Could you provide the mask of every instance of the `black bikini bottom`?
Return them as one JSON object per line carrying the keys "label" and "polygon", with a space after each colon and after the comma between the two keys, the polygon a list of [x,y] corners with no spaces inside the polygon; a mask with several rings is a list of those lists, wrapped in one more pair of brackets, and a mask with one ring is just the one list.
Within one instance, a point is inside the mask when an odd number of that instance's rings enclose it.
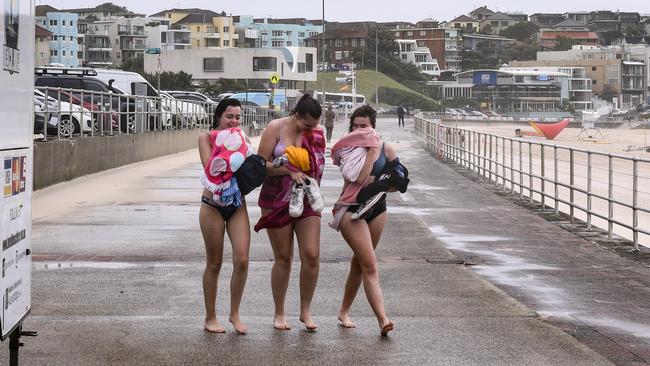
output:
{"label": "black bikini bottom", "polygon": [[202,196],[201,201],[202,203],[214,208],[218,211],[224,220],[224,221],[228,221],[235,213],[239,207],[231,206],[233,205],[226,206],[222,206],[218,205],[215,201],[207,197]]}
{"label": "black bikini bottom", "polygon": [[[376,206],[372,208],[371,212],[367,214],[364,218],[368,224],[370,222],[375,218],[382,214],[382,213],[387,211],[387,208],[385,200],[381,202],[376,204]],[[350,212],[355,212],[359,209],[360,205],[353,205],[348,207],[347,211]]]}

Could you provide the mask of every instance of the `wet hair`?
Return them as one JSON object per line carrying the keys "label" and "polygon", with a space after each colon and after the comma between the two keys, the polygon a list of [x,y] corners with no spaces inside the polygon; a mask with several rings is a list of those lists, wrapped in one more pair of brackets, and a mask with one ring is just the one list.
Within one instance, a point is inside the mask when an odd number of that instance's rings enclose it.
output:
{"label": "wet hair", "polygon": [[291,115],[295,115],[296,114],[301,117],[304,118],[308,116],[312,117],[314,119],[319,119],[322,113],[322,109],[320,103],[316,100],[312,98],[309,94],[304,94],[299,100],[296,105],[294,109],[292,110]]}
{"label": "wet hair", "polygon": [[358,117],[368,117],[370,121],[372,128],[374,129],[376,125],[376,112],[373,108],[368,105],[364,105],[359,107],[353,111],[350,117],[349,132],[352,132],[354,119]]}
{"label": "wet hair", "polygon": [[223,98],[218,104],[214,111],[214,116],[211,128],[214,129],[218,128],[220,118],[225,111],[230,107],[241,107],[241,103],[238,99],[230,98]]}

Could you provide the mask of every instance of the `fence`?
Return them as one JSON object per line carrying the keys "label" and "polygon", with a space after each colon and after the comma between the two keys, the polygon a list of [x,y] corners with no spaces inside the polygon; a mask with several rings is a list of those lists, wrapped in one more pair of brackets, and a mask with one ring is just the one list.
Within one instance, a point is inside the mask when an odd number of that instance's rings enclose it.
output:
{"label": "fence", "polygon": [[[187,101],[165,97],[149,97],[62,88],[36,87],[34,93],[34,133],[44,140],[97,136],[112,136],[122,134],[145,133],[167,130],[200,128],[207,129],[213,124],[215,103],[204,103],[196,101]],[[255,133],[264,128],[269,121],[278,117],[276,112],[264,108],[242,105],[241,128],[251,133]]]}
{"label": "fence", "polygon": [[551,206],[557,215],[561,211],[568,214],[572,223],[576,218],[586,222],[588,231],[594,225],[607,230],[609,239],[616,233],[633,241],[635,250],[639,251],[639,244],[650,245],[650,160],[588,150],[559,146],[548,143],[516,138],[509,138],[445,125],[428,114],[422,113],[415,116],[415,132],[424,139],[428,149],[436,154],[441,159],[447,159],[466,168],[480,177],[496,183],[505,191],[529,200],[531,204],[538,204],[543,208]]}

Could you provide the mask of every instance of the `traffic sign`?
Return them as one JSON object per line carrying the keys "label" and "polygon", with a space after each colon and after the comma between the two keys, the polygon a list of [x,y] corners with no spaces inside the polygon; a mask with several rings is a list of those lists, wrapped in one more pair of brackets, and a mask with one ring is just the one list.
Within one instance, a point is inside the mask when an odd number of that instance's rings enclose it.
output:
{"label": "traffic sign", "polygon": [[272,84],[278,84],[280,81],[280,76],[277,74],[275,73],[271,75],[269,79]]}
{"label": "traffic sign", "polygon": [[159,48],[146,48],[145,51],[145,53],[150,54],[159,54],[161,53],[161,49]]}

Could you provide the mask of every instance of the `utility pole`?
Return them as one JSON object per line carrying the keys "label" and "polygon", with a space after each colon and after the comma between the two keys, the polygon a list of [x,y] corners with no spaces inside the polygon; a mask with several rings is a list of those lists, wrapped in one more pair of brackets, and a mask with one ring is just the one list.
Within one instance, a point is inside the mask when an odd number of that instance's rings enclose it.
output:
{"label": "utility pole", "polygon": [[[375,68],[376,74],[378,71],[378,26],[377,24],[375,31],[376,29],[375,36]],[[378,108],[378,93],[377,74],[375,77],[375,108]]]}
{"label": "utility pole", "polygon": [[321,61],[321,78],[322,76],[321,91],[322,95],[321,104],[325,105],[325,73],[326,69],[325,64],[325,19],[324,15],[325,9],[325,0],[322,0],[322,32]]}

